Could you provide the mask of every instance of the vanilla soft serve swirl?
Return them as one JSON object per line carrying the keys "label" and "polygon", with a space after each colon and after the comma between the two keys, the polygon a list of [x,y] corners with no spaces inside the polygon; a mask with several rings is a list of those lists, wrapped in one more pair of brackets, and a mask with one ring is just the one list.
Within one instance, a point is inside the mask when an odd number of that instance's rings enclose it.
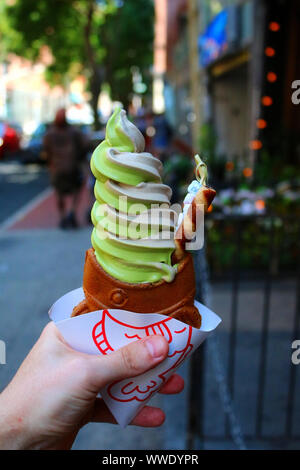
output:
{"label": "vanilla soft serve swirl", "polygon": [[97,260],[104,270],[114,277],[122,281],[132,283],[155,282],[161,280],[172,281],[176,273],[176,266],[172,266],[171,256],[175,248],[174,239],[174,231],[176,214],[170,208],[171,188],[161,183],[162,165],[160,161],[149,153],[144,152],[144,138],[138,129],[127,119],[125,111],[118,108],[107,123],[106,138],[94,151],[91,162],[91,169],[96,178],[95,189],[96,201],[92,210],[92,219],[94,226],[92,237],[92,243]]}

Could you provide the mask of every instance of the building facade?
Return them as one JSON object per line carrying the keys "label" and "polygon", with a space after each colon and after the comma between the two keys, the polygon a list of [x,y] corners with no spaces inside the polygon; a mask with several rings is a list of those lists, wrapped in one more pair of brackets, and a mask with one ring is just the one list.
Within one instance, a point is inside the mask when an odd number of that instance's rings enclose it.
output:
{"label": "building facade", "polygon": [[52,120],[58,108],[67,105],[68,101],[68,96],[64,88],[59,86],[51,87],[45,80],[44,76],[46,65],[43,61],[34,64],[23,58],[10,54],[5,63],[0,66],[0,80],[1,84],[0,95],[0,118],[4,119],[17,124],[23,128],[24,132],[30,134],[37,126],[40,122],[48,122]]}
{"label": "building facade", "polygon": [[[299,66],[299,4],[296,0],[286,1],[275,0],[271,2],[264,0],[165,0],[165,32],[164,49],[165,53],[164,94],[166,113],[177,134],[191,147],[191,151],[205,151],[229,163],[228,168],[243,171],[244,167],[254,168],[256,163],[264,155],[279,151],[290,163],[297,163],[299,156],[299,106],[294,105],[291,99],[291,86],[300,77]],[[195,73],[195,63],[199,69]]]}

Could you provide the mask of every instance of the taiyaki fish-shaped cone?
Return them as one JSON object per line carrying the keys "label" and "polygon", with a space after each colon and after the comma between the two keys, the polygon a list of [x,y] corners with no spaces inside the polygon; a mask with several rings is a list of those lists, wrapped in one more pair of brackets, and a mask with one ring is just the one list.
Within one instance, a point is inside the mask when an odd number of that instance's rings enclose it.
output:
{"label": "taiyaki fish-shaped cone", "polygon": [[83,284],[83,288],[85,295],[85,299],[74,308],[72,316],[75,316],[94,311],[108,308],[121,309],[138,313],[156,313],[172,317],[196,328],[200,328],[201,324],[201,317],[197,309],[194,305],[195,290],[195,279],[193,263],[191,255],[187,254],[182,262],[178,266],[178,271],[174,280],[170,283],[163,280],[153,283],[144,283],[136,284],[123,282],[110,276],[98,263],[92,248],[87,251],[84,269]]}
{"label": "taiyaki fish-shaped cone", "polygon": [[215,190],[206,185],[207,173],[207,169],[205,164],[198,155],[195,156],[196,166],[195,172],[196,180],[189,187],[190,191],[185,199],[185,207],[179,224],[175,234],[175,241],[176,249],[172,256],[172,261],[176,263],[180,262],[186,255],[186,243],[189,243],[195,236],[200,227],[197,227],[197,222],[203,224],[204,220],[204,214],[210,206],[216,194]]}

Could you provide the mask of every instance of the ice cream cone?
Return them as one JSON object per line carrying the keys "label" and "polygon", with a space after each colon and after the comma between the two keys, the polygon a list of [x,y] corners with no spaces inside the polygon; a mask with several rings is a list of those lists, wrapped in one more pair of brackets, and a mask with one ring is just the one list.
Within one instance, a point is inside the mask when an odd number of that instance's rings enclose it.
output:
{"label": "ice cream cone", "polygon": [[195,289],[195,277],[192,257],[188,254],[178,266],[178,271],[173,282],[169,283],[163,280],[155,283],[127,283],[114,278],[107,273],[98,263],[92,248],[87,251],[85,261],[83,281],[83,288],[85,295],[85,300],[74,308],[72,316],[77,316],[86,313],[107,308],[122,309],[139,313],[156,313],[172,317],[196,328],[200,328],[201,324],[201,317],[197,309],[194,305]]}
{"label": "ice cream cone", "polygon": [[117,109],[107,123],[106,138],[94,151],[91,162],[91,169],[96,178],[95,191],[96,200],[91,216],[94,227],[92,235],[92,248],[87,251],[84,268],[83,285],[85,299],[73,309],[72,316],[78,316],[89,312],[111,308],[125,310],[138,313],[155,313],[169,316],[196,328],[201,327],[201,316],[194,305],[195,291],[195,277],[192,256],[185,251],[185,245],[191,238],[196,227],[196,217],[199,210],[206,210],[214,197],[215,191],[206,186],[206,167],[199,157],[195,157],[197,165],[196,178],[197,194],[193,194],[192,208],[182,214],[182,229],[179,234],[175,221],[177,214],[170,206],[172,190],[162,182],[162,163],[144,150],[144,138],[138,129],[127,119],[125,111]]}

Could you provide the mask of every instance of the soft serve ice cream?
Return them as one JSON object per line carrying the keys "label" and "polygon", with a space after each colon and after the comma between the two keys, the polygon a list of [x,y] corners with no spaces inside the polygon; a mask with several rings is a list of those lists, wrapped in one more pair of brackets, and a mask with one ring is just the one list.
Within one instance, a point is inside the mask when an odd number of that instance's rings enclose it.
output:
{"label": "soft serve ice cream", "polygon": [[166,185],[162,184],[161,176],[162,172],[162,165],[160,161],[149,153],[144,152],[145,143],[142,134],[127,118],[124,110],[116,109],[107,125],[105,140],[99,145],[92,156],[91,169],[96,179],[95,190],[96,201],[92,210],[92,221],[95,227],[92,233],[92,244],[95,251],[96,259],[105,271],[115,278],[125,282],[135,283],[165,281],[172,282],[175,276],[177,267],[172,265],[171,256],[175,249],[174,234],[176,215],[170,208],[171,189]]}

